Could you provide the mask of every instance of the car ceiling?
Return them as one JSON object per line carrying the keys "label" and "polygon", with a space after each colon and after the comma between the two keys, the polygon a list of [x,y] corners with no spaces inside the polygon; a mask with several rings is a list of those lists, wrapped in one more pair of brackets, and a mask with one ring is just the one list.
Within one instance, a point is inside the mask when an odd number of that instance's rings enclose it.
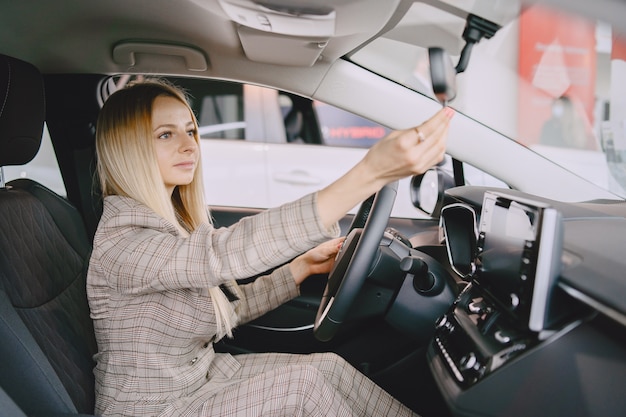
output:
{"label": "car ceiling", "polygon": [[[242,47],[240,28],[225,12],[222,3],[263,11],[259,3],[267,6],[288,4],[291,11],[332,9],[336,14],[334,35],[308,38],[316,45],[324,44],[321,58],[314,66],[324,66],[360,47],[378,34],[392,28],[408,10],[413,1],[407,0],[133,0],[85,1],[81,0],[43,1],[28,1],[4,2],[0,28],[3,53],[29,61],[46,73],[75,72],[111,73],[132,70],[126,62],[116,62],[112,53],[115,46],[123,42],[161,43],[186,47],[197,50],[206,56],[208,64],[206,71],[190,71],[174,60],[154,70],[204,76],[231,77],[232,63],[249,60]],[[516,0],[426,0],[422,2],[460,16],[474,13],[501,24],[510,19],[519,6]],[[626,8],[623,2],[604,0],[606,7],[600,7],[597,2],[553,0],[549,2],[580,10],[597,12],[609,19]],[[275,55],[276,47],[285,45],[286,34],[272,33],[265,37],[257,56]],[[436,27],[424,27],[425,22],[415,22],[422,27],[416,32],[423,35],[428,43],[435,42],[446,22],[438,22]],[[272,65],[254,67],[251,72],[263,69],[269,70]],[[283,55],[293,54],[296,47],[294,43],[293,50],[284,50]],[[304,48],[307,43],[305,38],[297,47]],[[306,66],[294,60],[292,67]],[[151,61],[146,58],[146,70]]]}
{"label": "car ceiling", "polygon": [[[233,72],[240,62],[250,63],[243,52],[236,24],[230,20],[217,0],[155,0],[133,1],[121,0],[97,1],[66,0],[58,2],[33,1],[5,2],[2,15],[11,19],[3,19],[0,31],[4,53],[29,61],[46,73],[77,72],[112,73],[152,69],[156,71],[191,75],[221,77],[236,77]],[[376,0],[344,0],[331,2],[315,0],[310,4],[322,6],[326,3],[332,3],[337,15],[335,34],[324,49],[323,58],[319,66],[323,67],[373,37],[398,11],[399,0],[380,1]],[[199,51],[206,57],[208,64],[207,71],[195,71],[185,68],[180,59],[159,56],[160,65],[158,69],[150,56],[139,56],[134,69],[125,62],[115,62],[112,49],[121,43],[131,42],[177,45]],[[276,34],[273,41],[270,36],[265,38],[265,51],[257,51],[258,55],[271,54],[287,35]],[[267,70],[268,65],[251,65],[251,78],[257,72]],[[283,51],[286,56],[293,51]]]}
{"label": "car ceiling", "polygon": [[[341,57],[359,48],[380,33],[389,31],[411,7],[412,0],[136,0],[86,1],[82,0],[42,1],[4,2],[0,28],[1,52],[34,63],[43,73],[69,73],[76,72],[99,73],[144,72],[212,77],[267,84],[310,95],[333,63]],[[221,3],[261,13],[271,12],[269,8],[285,10],[286,5],[291,13],[331,10],[335,13],[334,32],[331,36],[292,36],[288,34],[264,32],[250,29],[232,21]],[[461,17],[473,12],[502,25],[511,19],[519,7],[517,0],[424,0],[425,3]],[[414,43],[429,46],[434,43],[450,47],[455,54],[461,46],[459,28],[447,28],[443,17],[430,27],[426,21],[415,22]],[[182,56],[198,56],[206,65],[189,65]],[[622,2],[604,0],[614,8],[625,8]],[[389,36],[403,36],[401,30],[395,30]],[[172,52],[171,47],[179,47],[181,52]],[[265,62],[282,60],[281,65]],[[557,3],[571,3],[558,0],[550,0]],[[297,22],[288,31],[298,27]],[[284,85],[276,85],[278,79]]]}
{"label": "car ceiling", "polygon": [[[271,80],[263,74],[285,73],[285,89],[297,90],[297,77],[314,77],[298,84],[310,86],[315,85],[315,78],[321,78],[334,61],[365,44],[379,33],[389,30],[406,12],[413,2],[405,0],[261,0],[263,7],[248,0],[118,0],[98,1],[64,0],[55,2],[41,1],[4,2],[0,26],[1,52],[32,63],[45,73],[67,73],[76,72],[97,73],[152,72],[234,79],[262,84]],[[293,13],[330,10],[335,12],[334,33],[308,36],[293,36],[283,33],[269,33],[247,28],[231,20],[221,3],[261,13],[274,6],[287,4]],[[479,10],[481,5],[494,3],[490,0],[466,2],[470,7],[458,7],[459,1],[430,0],[426,2],[458,15]],[[204,57],[205,65],[189,65],[182,56]],[[419,33],[437,34],[442,29],[424,27],[423,22]],[[286,31],[298,29],[298,22]],[[281,65],[267,63],[282,60]],[[181,52],[171,51],[176,46]],[[499,10],[497,6],[488,9]]]}

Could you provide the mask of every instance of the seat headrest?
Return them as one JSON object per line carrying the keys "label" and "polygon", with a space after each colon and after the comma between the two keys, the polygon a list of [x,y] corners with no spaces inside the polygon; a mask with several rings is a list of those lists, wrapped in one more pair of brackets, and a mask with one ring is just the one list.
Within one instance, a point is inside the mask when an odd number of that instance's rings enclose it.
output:
{"label": "seat headrest", "polygon": [[45,117],[45,104],[43,78],[38,69],[31,64],[17,59],[0,54],[0,166],[26,164],[34,158],[40,147]]}

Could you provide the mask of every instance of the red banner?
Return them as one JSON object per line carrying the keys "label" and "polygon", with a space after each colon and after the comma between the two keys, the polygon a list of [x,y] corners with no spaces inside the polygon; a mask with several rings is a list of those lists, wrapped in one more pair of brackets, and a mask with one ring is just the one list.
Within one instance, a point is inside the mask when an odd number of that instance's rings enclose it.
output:
{"label": "red banner", "polygon": [[612,41],[611,60],[619,60],[626,61],[626,38],[615,34],[614,33],[612,37]]}
{"label": "red banner", "polygon": [[[550,118],[553,111],[552,106],[559,97],[565,97],[590,133],[593,122],[595,95],[596,50],[595,25],[586,20],[542,7],[533,6],[526,9],[520,18],[519,35],[519,73],[520,79],[518,105],[518,141],[527,145],[539,143],[543,126]],[[583,147],[595,147],[593,139],[589,139]]]}

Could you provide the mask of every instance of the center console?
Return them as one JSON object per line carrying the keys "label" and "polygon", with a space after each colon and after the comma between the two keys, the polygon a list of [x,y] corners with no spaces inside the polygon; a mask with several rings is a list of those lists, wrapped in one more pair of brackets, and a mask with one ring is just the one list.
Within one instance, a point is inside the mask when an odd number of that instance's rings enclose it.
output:
{"label": "center console", "polygon": [[[560,273],[562,250],[562,218],[557,210],[542,202],[496,192],[486,191],[484,197],[481,213],[465,217],[477,219],[477,224],[464,225],[477,233],[472,258],[470,282],[451,307],[438,321],[429,352],[431,359],[435,358],[456,383],[459,389],[468,389],[541,341],[552,333],[562,316],[562,311],[555,288],[555,282]],[[458,222],[444,220],[443,227],[459,227]],[[458,231],[443,231],[446,236],[459,236]],[[466,210],[474,210],[469,205]]]}
{"label": "center console", "polygon": [[[450,266],[467,285],[436,323],[436,329],[428,347],[427,358],[435,383],[453,417],[510,417],[545,416],[598,417],[624,414],[626,406],[622,390],[626,381],[623,318],[604,304],[575,289],[571,284],[598,286],[620,279],[623,262],[598,267],[598,263],[605,261],[604,250],[616,254],[623,219],[587,210],[588,205],[577,206],[539,198],[518,191],[476,187],[461,187],[448,193],[449,203],[441,209],[441,227]],[[607,288],[594,288],[596,295]]]}

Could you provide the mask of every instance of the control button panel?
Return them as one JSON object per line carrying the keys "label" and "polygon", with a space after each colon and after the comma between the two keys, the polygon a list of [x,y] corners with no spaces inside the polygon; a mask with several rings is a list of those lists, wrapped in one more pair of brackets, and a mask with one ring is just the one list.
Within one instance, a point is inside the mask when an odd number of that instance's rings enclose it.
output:
{"label": "control button panel", "polygon": [[437,320],[433,342],[433,349],[445,363],[447,368],[461,387],[468,388],[499,368],[517,356],[538,343],[537,334],[520,328],[505,314],[481,296],[478,288],[472,288],[470,284],[447,313]]}

